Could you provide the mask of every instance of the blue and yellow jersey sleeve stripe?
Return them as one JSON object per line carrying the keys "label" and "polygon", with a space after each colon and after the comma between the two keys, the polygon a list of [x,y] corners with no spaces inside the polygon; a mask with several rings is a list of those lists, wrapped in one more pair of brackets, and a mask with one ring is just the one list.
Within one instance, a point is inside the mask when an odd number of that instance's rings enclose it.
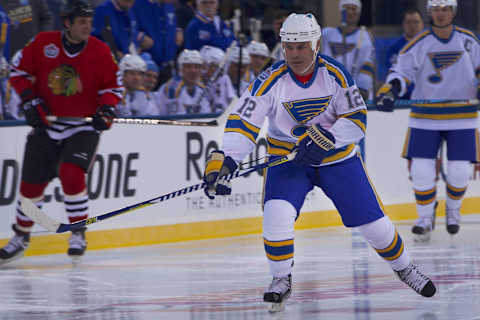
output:
{"label": "blue and yellow jersey sleeve stripe", "polygon": [[281,156],[290,154],[295,146],[295,143],[283,141],[276,139],[267,136],[267,153],[271,155],[277,155]]}
{"label": "blue and yellow jersey sleeve stripe", "polygon": [[326,157],[323,159],[322,164],[325,164],[338,161],[346,158],[354,152],[355,148],[355,144],[351,144],[340,148],[336,148],[328,152]]}
{"label": "blue and yellow jersey sleeve stripe", "polygon": [[428,36],[432,32],[429,30],[425,30],[419,34],[413,39],[403,47],[399,54],[403,54],[407,52],[423,39]]}
{"label": "blue and yellow jersey sleeve stripe", "polygon": [[365,133],[366,129],[367,110],[363,109],[359,110],[346,114],[341,115],[337,118],[343,118],[351,121],[355,124]]}
{"label": "blue and yellow jersey sleeve stripe", "polygon": [[242,134],[254,143],[255,143],[257,138],[260,131],[260,128],[257,127],[243,119],[237,114],[233,114],[229,116],[224,132],[236,132]]}
{"label": "blue and yellow jersey sleeve stripe", "polygon": [[166,84],[164,89],[165,91],[165,96],[167,96],[167,98],[172,99],[176,98],[179,96],[184,85],[184,81],[183,80],[179,82],[173,81],[171,80]]}
{"label": "blue and yellow jersey sleeve stripe", "polygon": [[338,62],[332,58],[324,55],[320,55],[320,59],[319,60],[320,66],[325,66],[330,76],[332,76],[339,85],[343,88],[347,88],[354,85],[354,81],[349,72]]}
{"label": "blue and yellow jersey sleeve stripe", "polygon": [[367,75],[373,78],[375,73],[375,67],[372,62],[367,62],[360,68],[359,72]]}
{"label": "blue and yellow jersey sleeve stripe", "polygon": [[254,81],[250,84],[248,88],[252,96],[261,96],[267,93],[273,86],[282,76],[288,72],[288,68],[286,64],[282,61],[272,66],[270,70],[270,74],[267,78],[262,80],[260,76]]}
{"label": "blue and yellow jersey sleeve stripe", "polygon": [[467,29],[462,28],[458,26],[455,26],[455,31],[462,33],[467,35],[477,42],[479,45],[480,43],[480,41],[478,37],[471,31]]}

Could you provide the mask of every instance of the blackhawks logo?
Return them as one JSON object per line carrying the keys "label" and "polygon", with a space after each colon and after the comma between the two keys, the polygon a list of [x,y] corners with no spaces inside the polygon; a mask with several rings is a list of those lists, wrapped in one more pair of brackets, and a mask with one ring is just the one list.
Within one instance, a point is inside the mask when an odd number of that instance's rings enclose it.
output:
{"label": "blackhawks logo", "polygon": [[82,84],[79,76],[74,68],[69,65],[63,64],[52,70],[52,71],[48,76],[48,86],[56,96],[57,95],[71,96],[82,91]]}

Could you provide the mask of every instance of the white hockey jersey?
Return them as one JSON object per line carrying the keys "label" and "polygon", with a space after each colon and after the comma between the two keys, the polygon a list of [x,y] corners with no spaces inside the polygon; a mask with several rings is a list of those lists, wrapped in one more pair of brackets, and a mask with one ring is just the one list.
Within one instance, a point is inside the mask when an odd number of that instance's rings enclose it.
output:
{"label": "white hockey jersey", "polygon": [[122,100],[118,103],[117,108],[117,116],[121,117],[150,116],[155,116],[159,115],[159,110],[157,109],[153,94],[147,91],[143,90],[136,90],[132,92],[126,91]]}
{"label": "white hockey jersey", "polygon": [[271,155],[285,155],[291,152],[300,136],[305,133],[308,126],[314,124],[319,124],[333,134],[336,140],[335,149],[331,151],[323,161],[322,166],[345,160],[355,154],[355,145],[364,135],[366,127],[366,106],[354,81],[350,75],[341,64],[328,56],[318,55],[312,78],[304,84],[297,80],[294,74],[285,62],[281,61],[275,64],[260,75],[241,96],[227,122],[224,135],[223,148],[224,152],[235,160],[240,161],[253,150],[259,132],[266,118],[268,118],[267,152]]}
{"label": "white hockey jersey", "polygon": [[358,28],[350,34],[343,35],[340,28],[328,27],[322,30],[322,54],[330,56],[342,63],[352,76],[360,89],[368,90],[371,99],[373,95],[375,68],[375,50],[372,37],[368,31],[363,27]]}
{"label": "white hockey jersey", "polygon": [[218,79],[207,87],[208,97],[213,113],[219,113],[224,111],[233,99],[235,99],[237,96],[234,89],[230,79],[227,74],[222,74]]}
{"label": "white hockey jersey", "polygon": [[204,84],[202,83],[197,83],[190,92],[182,79],[178,77],[174,77],[160,87],[157,95],[156,93],[157,105],[160,111],[160,115],[175,115],[198,114],[207,114],[213,112],[208,99],[208,93]]}
{"label": "white hockey jersey", "polygon": [[[455,26],[449,39],[439,39],[430,28],[422,32],[409,42],[400,52],[396,62],[387,78],[387,83],[398,78],[401,84],[400,96],[404,94],[409,83],[413,82],[415,86],[410,99],[437,99],[462,100],[476,98],[478,81],[476,77],[480,75],[480,43],[474,32]],[[421,107],[411,107],[409,126],[415,128],[438,130],[477,128],[477,106],[463,106],[447,107],[439,105],[429,105]]]}

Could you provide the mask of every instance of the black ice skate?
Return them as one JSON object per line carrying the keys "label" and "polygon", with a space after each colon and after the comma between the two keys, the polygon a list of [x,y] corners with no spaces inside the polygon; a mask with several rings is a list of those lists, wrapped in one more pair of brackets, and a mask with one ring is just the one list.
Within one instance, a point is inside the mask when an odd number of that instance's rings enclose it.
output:
{"label": "black ice skate", "polygon": [[85,239],[85,232],[87,228],[83,227],[72,231],[72,233],[68,240],[69,243],[68,254],[72,259],[74,263],[74,264],[79,262],[81,257],[83,256],[86,249],[87,243]]}
{"label": "black ice skate", "polygon": [[431,236],[431,232],[434,230],[436,217],[436,210],[438,206],[438,202],[436,202],[434,208],[433,213],[431,217],[420,217],[416,220],[415,224],[412,228],[412,232],[414,235],[414,241],[417,242],[426,242],[430,240]]}
{"label": "black ice skate", "polygon": [[264,301],[269,303],[269,312],[273,312],[271,313],[282,311],[285,309],[285,304],[286,300],[290,297],[291,293],[291,275],[286,276],[277,278],[278,277],[273,278],[272,282],[267,290],[264,294]]}
{"label": "black ice skate", "polygon": [[452,209],[447,207],[446,210],[446,228],[448,233],[452,235],[456,234],[459,230],[460,214],[459,209]]}
{"label": "black ice skate", "polygon": [[405,283],[421,295],[425,297],[431,297],[436,293],[436,289],[431,279],[419,271],[416,266],[412,262],[404,269],[396,272],[399,278]]}
{"label": "black ice skate", "polygon": [[6,263],[7,263],[20,258],[23,257],[25,249],[29,246],[30,234],[25,232],[20,231],[13,223],[12,228],[15,233],[14,237],[8,242],[6,246],[0,249],[0,265]]}

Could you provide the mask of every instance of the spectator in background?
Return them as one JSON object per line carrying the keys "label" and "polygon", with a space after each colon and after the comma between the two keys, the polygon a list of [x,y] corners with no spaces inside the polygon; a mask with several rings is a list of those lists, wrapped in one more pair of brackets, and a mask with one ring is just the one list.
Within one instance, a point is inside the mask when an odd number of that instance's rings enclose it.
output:
{"label": "spectator in background", "polygon": [[153,42],[151,48],[144,48],[144,51],[148,52],[159,67],[159,82],[164,83],[171,77],[174,72],[174,65],[177,49],[177,22],[175,10],[170,0],[160,0],[156,1],[146,0],[136,0],[133,10],[139,24],[140,38],[149,36]]}
{"label": "spectator in background", "polygon": [[[403,31],[403,35],[391,46],[387,49],[386,60],[387,66],[386,70],[389,70],[391,66],[395,63],[399,52],[409,41],[413,39],[415,35],[424,30],[424,25],[422,13],[416,8],[410,8],[405,11],[402,22]],[[413,89],[414,84],[411,83],[405,95],[400,98],[406,99],[410,99],[410,96]]]}
{"label": "spectator in background", "polygon": [[53,30],[53,18],[49,10],[45,0],[0,0],[0,4],[7,14],[10,20],[11,25],[10,32],[10,45],[7,60],[9,61],[16,51],[21,49],[33,38],[41,31],[46,31]]}
{"label": "spectator in background", "polygon": [[[243,92],[254,79],[253,73],[249,70],[249,66],[251,61],[248,51],[245,47],[241,49],[239,47],[235,47],[232,51],[232,53],[229,59],[229,64],[227,72],[238,96],[240,96]],[[242,51],[240,55],[240,50]]]}
{"label": "spectator in background", "polygon": [[[289,13],[285,10],[281,10],[276,13],[274,17],[273,24],[273,28],[274,36],[264,37],[269,47],[272,48],[271,55],[270,55],[273,60],[273,63],[277,62],[284,59],[283,52],[281,44],[279,35],[280,29],[284,21],[287,17]],[[268,42],[269,39],[273,39],[275,41]]]}
{"label": "spectator in background", "polygon": [[185,49],[191,49],[198,50],[205,45],[208,45],[220,48],[223,50],[227,49],[235,38],[233,32],[217,14],[218,6],[218,0],[196,0],[197,8],[198,10],[195,16],[188,25],[185,34]]}
{"label": "spectator in background", "polygon": [[[219,113],[225,110],[233,99],[237,97],[229,76],[226,74],[224,69],[220,69],[222,62],[225,58],[225,52],[219,48],[209,46],[205,46],[199,51],[204,61],[204,68],[202,74],[203,81],[206,85],[206,89],[207,91],[212,113]],[[222,68],[226,68],[224,64]]]}
{"label": "spectator in background", "polygon": [[262,42],[252,41],[247,45],[247,50],[250,56],[250,68],[253,72],[256,78],[265,68],[270,66],[271,62],[270,53],[266,44]]}
{"label": "spectator in background", "polygon": [[364,100],[366,101],[373,97],[375,66],[375,50],[373,42],[373,38],[366,28],[358,25],[362,8],[362,4],[360,0],[340,0],[339,7],[342,17],[341,27],[326,27],[322,32],[322,54],[333,57],[343,64],[347,70],[352,76],[356,83]]}
{"label": "spectator in background", "polygon": [[154,99],[150,93],[145,91],[143,86],[144,82],[144,76],[147,69],[147,66],[145,62],[140,56],[132,54],[127,54],[120,60],[119,67],[125,89],[125,95],[121,102],[117,105],[117,115],[125,117],[134,116],[153,116],[158,114]]}
{"label": "spectator in background", "polygon": [[[132,53],[136,53],[139,46],[138,40],[138,28],[136,19],[131,9],[135,1],[133,0],[106,0],[96,8],[93,23],[93,28],[92,35],[107,43],[117,59],[120,60],[125,54]],[[148,40],[143,39],[144,42]]]}
{"label": "spectator in background", "polygon": [[141,54],[141,58],[145,61],[147,69],[145,73],[144,80],[144,85],[145,90],[154,93],[158,88],[158,76],[159,70],[157,64],[154,62],[149,54],[145,52]]}
{"label": "spectator in background", "polygon": [[182,33],[184,29],[185,30],[188,24],[195,16],[195,10],[196,12],[193,2],[195,1],[191,0],[179,0],[178,5],[176,9],[177,23],[177,27],[182,29]]}
{"label": "spectator in background", "polygon": [[204,62],[200,54],[197,50],[191,50],[185,49],[180,54],[177,60],[179,72],[179,76],[175,76],[161,87],[157,96],[157,105],[159,108],[160,115],[175,115],[198,114],[206,114],[211,113],[210,104],[208,100],[208,95],[205,86],[201,80],[203,64]]}

